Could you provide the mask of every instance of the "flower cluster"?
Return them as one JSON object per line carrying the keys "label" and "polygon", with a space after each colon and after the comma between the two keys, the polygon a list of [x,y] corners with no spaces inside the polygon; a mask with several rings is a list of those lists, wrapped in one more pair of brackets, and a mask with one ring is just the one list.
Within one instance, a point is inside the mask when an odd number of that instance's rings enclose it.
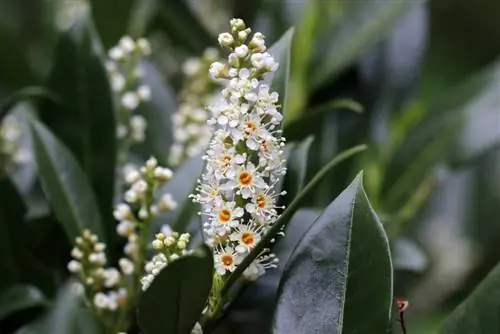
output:
{"label": "flower cluster", "polygon": [[68,270],[78,277],[83,287],[85,298],[91,308],[97,311],[98,315],[104,312],[114,312],[123,307],[129,302],[127,298],[128,292],[124,285],[124,276],[128,276],[134,274],[134,265],[131,260],[127,258],[123,258],[119,260],[119,270],[114,267],[106,267],[107,261],[105,250],[106,247],[104,243],[99,242],[98,237],[94,235],[88,230],[84,230],[81,236],[77,237],[75,241],[75,246],[71,252],[72,259],[68,264]]}
{"label": "flower cluster", "polygon": [[143,290],[147,289],[154,279],[167,264],[178,259],[182,256],[190,254],[190,252],[187,248],[190,240],[190,233],[185,233],[180,235],[176,232],[170,232],[169,234],[159,233],[155,236],[155,240],[151,243],[152,247],[157,253],[145,266],[145,272],[146,274],[141,280]]}
{"label": "flower cluster", "polygon": [[[230,52],[227,63],[215,62],[210,66],[209,73],[214,79],[228,79],[227,86],[223,89],[219,100],[209,107],[212,116],[208,121],[214,128],[215,132],[205,156],[206,166],[204,173],[199,181],[193,200],[201,205],[207,243],[213,248],[216,271],[222,276],[234,270],[242,260],[256,245],[279,216],[277,202],[279,194],[273,189],[286,172],[283,150],[284,140],[281,135],[280,124],[282,117],[278,110],[278,95],[262,82],[266,74],[277,70],[278,64],[270,54],[266,52],[265,37],[260,33],[255,33],[247,44],[245,44],[251,32],[240,19],[232,19],[231,24],[231,32],[219,34],[219,44]],[[277,258],[266,249],[261,254],[244,272],[244,277],[254,280],[264,273],[266,268],[275,267]]]}
{"label": "flower cluster", "polygon": [[[75,247],[71,253],[73,259],[68,264],[68,270],[77,276],[81,282],[80,289],[83,292],[88,305],[114,333],[119,332],[127,327],[127,317],[139,289],[148,250],[148,240],[152,220],[161,213],[175,209],[177,205],[170,194],[163,194],[158,200],[156,197],[158,188],[172,178],[173,174],[170,169],[159,166],[156,158],[149,158],[141,169],[128,169],[125,179],[128,187],[124,195],[124,202],[117,204],[113,212],[114,217],[118,222],[116,230],[119,235],[127,239],[123,252],[123,256],[118,262],[119,269],[112,267],[106,267],[107,261],[105,251],[106,245],[98,240],[97,236],[86,230],[76,240]],[[179,251],[179,256],[184,254],[184,250],[189,240],[189,236],[173,234],[164,240],[165,247],[161,249],[170,262],[175,251]],[[166,232],[168,225],[161,229]]]}
{"label": "flower cluster", "polygon": [[8,115],[2,120],[0,127],[0,174],[27,161],[30,157],[30,153],[28,151],[21,147],[21,123],[14,117],[16,116]]}
{"label": "flower cluster", "polygon": [[172,117],[174,143],[170,148],[169,161],[170,165],[176,166],[183,162],[186,158],[194,156],[201,153],[207,148],[207,144],[210,140],[212,133],[212,129],[207,123],[209,114],[205,107],[213,99],[215,90],[220,86],[220,80],[214,80],[206,75],[210,65],[220,57],[218,51],[213,48],[206,49],[201,58],[189,58],[183,65],[183,71],[186,77],[185,85],[180,94],[180,105],[178,110]]}
{"label": "flower cluster", "polygon": [[156,158],[150,158],[140,170],[134,169],[128,169],[125,177],[125,181],[128,185],[128,189],[124,195],[124,202],[118,204],[113,212],[115,219],[119,222],[116,229],[118,234],[128,239],[124,252],[136,262],[140,261],[139,258],[144,256],[145,250],[140,251],[139,238],[139,233],[147,234],[149,229],[150,222],[160,213],[170,211],[175,209],[177,205],[170,194],[163,194],[160,199],[155,200],[155,195],[157,188],[172,178],[173,174],[171,170],[167,168],[159,166]]}
{"label": "flower cluster", "polygon": [[149,86],[139,84],[139,80],[143,75],[143,71],[139,65],[141,58],[151,54],[151,49],[148,41],[143,38],[138,39],[135,41],[131,38],[126,36],[121,38],[118,44],[109,50],[106,65],[112,89],[118,96],[120,104],[119,111],[117,117],[117,136],[120,141],[121,159],[126,159],[123,156],[128,147],[135,143],[139,143],[144,141],[147,124],[143,116],[134,113],[141,103],[149,101],[151,97],[151,91]]}

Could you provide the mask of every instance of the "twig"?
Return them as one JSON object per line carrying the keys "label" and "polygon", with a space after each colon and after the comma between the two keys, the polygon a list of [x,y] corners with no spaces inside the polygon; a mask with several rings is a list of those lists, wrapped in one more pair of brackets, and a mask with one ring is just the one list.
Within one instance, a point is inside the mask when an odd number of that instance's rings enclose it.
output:
{"label": "twig", "polygon": [[408,300],[401,299],[397,298],[395,301],[396,307],[399,312],[399,319],[397,320],[400,324],[401,328],[403,334],[407,334],[407,331],[404,318],[404,313],[407,308],[408,308],[409,304]]}

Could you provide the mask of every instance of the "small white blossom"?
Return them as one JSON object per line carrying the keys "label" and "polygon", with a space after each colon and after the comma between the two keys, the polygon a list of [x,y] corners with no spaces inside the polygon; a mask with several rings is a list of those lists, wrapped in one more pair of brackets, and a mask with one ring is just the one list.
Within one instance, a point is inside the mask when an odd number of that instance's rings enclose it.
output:
{"label": "small white blossom", "polygon": [[231,34],[227,33],[221,33],[220,35],[219,33],[218,40],[219,44],[223,47],[231,47],[234,43],[235,42],[233,37]]}
{"label": "small white blossom", "polygon": [[113,212],[113,215],[116,220],[120,221],[128,219],[132,217],[132,213],[129,205],[128,205],[124,203],[119,203],[121,204],[118,204]]}
{"label": "small white blossom", "polygon": [[149,101],[151,98],[151,91],[150,87],[145,85],[140,85],[142,86],[139,86],[136,93],[140,100],[143,101]]}
{"label": "small white blossom", "polygon": [[127,109],[132,110],[136,109],[139,104],[139,99],[136,93],[134,92],[127,92],[122,96],[121,101],[122,106],[126,108]]}
{"label": "small white blossom", "polygon": [[75,260],[73,260],[68,263],[68,270],[73,273],[77,273],[77,272],[81,271],[82,267],[81,263]]}
{"label": "small white blossom", "polygon": [[124,56],[125,54],[123,50],[120,46],[116,46],[109,50],[108,56],[113,60],[117,61],[121,60]]}
{"label": "small white blossom", "polygon": [[106,294],[99,292],[94,297],[94,301],[93,299],[94,305],[95,307],[99,309],[107,309],[109,304],[109,300]]}
{"label": "small white blossom", "polygon": [[119,264],[121,272],[126,275],[130,275],[133,274],[134,270],[134,265],[132,261],[127,258],[122,258],[119,260]]}

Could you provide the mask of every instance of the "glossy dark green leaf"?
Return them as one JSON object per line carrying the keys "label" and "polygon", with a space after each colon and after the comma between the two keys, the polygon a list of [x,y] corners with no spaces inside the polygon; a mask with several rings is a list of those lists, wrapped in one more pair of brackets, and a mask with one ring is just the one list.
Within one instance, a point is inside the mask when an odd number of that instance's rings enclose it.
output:
{"label": "glossy dark green leaf", "polygon": [[303,206],[306,198],[310,197],[313,192],[337,165],[350,158],[354,155],[365,150],[366,150],[366,145],[358,145],[340,153],[325,165],[307,184],[304,188],[293,200],[278,218],[273,225],[262,239],[242,261],[232,274],[227,279],[222,289],[221,293],[223,296],[227,294],[246,268],[260,255],[264,248],[269,247],[270,243],[287,224],[300,207]]}
{"label": "glossy dark green leaf", "polygon": [[18,102],[35,98],[44,98],[53,100],[54,102],[58,102],[59,100],[57,96],[48,90],[42,87],[25,87],[7,97],[7,98],[0,102],[0,123],[7,114]]}
{"label": "glossy dark green leaf", "polygon": [[166,194],[171,194],[178,205],[176,209],[162,215],[161,218],[155,221],[155,226],[156,230],[160,229],[162,224],[168,224],[172,226],[173,230],[181,232],[186,231],[191,217],[197,212],[196,207],[188,197],[194,191],[197,181],[201,174],[204,162],[199,155],[189,159],[180,166],[175,172],[173,177],[164,187],[159,190],[159,195]]}
{"label": "glossy dark green leaf", "polygon": [[384,231],[366,196],[362,184],[362,173],[355,179],[325,210],[306,233],[290,257],[281,280],[278,301],[275,315],[274,334],[286,333],[385,333],[389,326],[392,301],[392,266],[388,241]]}
{"label": "glossy dark green leaf", "polygon": [[138,309],[138,322],[144,334],[190,334],[196,322],[200,319],[202,311],[205,307],[212,284],[213,270],[213,256],[206,245],[191,255],[183,257],[173,262],[163,269],[146,291],[141,296]]}
{"label": "glossy dark green leaf", "polygon": [[44,189],[54,209],[56,215],[64,229],[70,242],[80,235],[82,230],[87,228],[93,233],[98,235],[101,240],[105,241],[101,217],[98,210],[95,198],[86,176],[76,160],[68,149],[42,124],[32,118],[31,129],[36,159]]}
{"label": "glossy dark green leaf", "polygon": [[29,308],[38,307],[42,307],[47,305],[47,301],[41,291],[37,288],[33,286],[29,285],[15,285],[7,290],[0,294],[0,321],[12,314]]}
{"label": "glossy dark green leaf", "polygon": [[156,13],[157,15],[149,30],[153,31],[157,30],[162,32],[174,43],[188,52],[199,55],[208,47],[214,45],[216,40],[208,31],[194,14],[186,1],[182,0],[160,0]]}
{"label": "glossy dark green leaf", "polygon": [[331,80],[343,70],[357,60],[363,51],[367,49],[383,38],[387,32],[391,30],[401,15],[410,10],[417,3],[424,2],[425,0],[418,1],[410,0],[386,1],[370,0],[366,1],[344,1],[340,2],[338,15],[333,19],[334,25],[327,33],[324,39],[319,39],[316,49],[316,60],[313,64],[311,78],[312,88],[317,88],[327,80]]}
{"label": "glossy dark green leaf", "polygon": [[106,48],[109,48],[116,44],[120,38],[128,33],[128,28],[134,6],[134,0],[121,0],[118,5],[115,0],[91,0],[90,2],[92,11],[92,15],[95,21],[95,23],[101,37],[103,44]]}
{"label": "glossy dark green leaf", "polygon": [[177,105],[173,91],[167,84],[156,66],[152,62],[146,61],[141,64],[144,71],[144,76],[141,82],[151,88],[151,99],[148,103],[142,104],[139,108],[139,113],[145,117],[147,122],[146,137],[145,143],[138,149],[142,152],[145,151],[143,156],[146,160],[151,155],[157,158],[160,164],[167,165],[168,157],[168,149],[171,145],[173,141],[171,116],[177,109]]}
{"label": "glossy dark green leaf", "polygon": [[19,251],[21,246],[16,239],[20,234],[22,230],[20,228],[23,222],[26,211],[25,205],[19,193],[9,178],[0,178],[0,212],[0,273],[0,292],[9,286],[19,281],[20,277],[20,269],[21,261]]}
{"label": "glossy dark green leaf", "polygon": [[441,333],[446,334],[459,334],[463,333],[486,334],[500,332],[500,320],[499,316],[500,302],[500,265],[497,265],[479,285],[451,314],[445,321]]}
{"label": "glossy dark green leaf", "polygon": [[266,274],[261,277],[255,282],[245,287],[235,299],[220,326],[225,329],[227,333],[254,334],[255,333],[268,333],[272,326],[273,314],[276,302],[276,298],[278,290],[278,285],[284,269],[285,265],[297,244],[305,233],[322,212],[320,210],[304,209],[300,209],[292,218],[289,223],[284,237],[279,237],[272,249],[279,260],[278,267],[266,271]]}
{"label": "glossy dark green leaf", "polygon": [[[41,119],[64,145],[68,147],[77,160],[88,177],[96,196],[97,204],[104,219],[112,219],[112,211],[115,175],[116,145],[115,107],[112,96],[107,74],[104,66],[104,54],[90,17],[86,10],[76,11],[72,21],[68,28],[60,32],[58,43],[54,57],[54,65],[50,73],[47,84],[49,88],[61,98],[61,105],[53,104],[45,104],[41,106],[40,115]],[[110,236],[114,229],[113,224],[107,224]]]}
{"label": "glossy dark green leaf", "polygon": [[290,98],[288,95],[288,88],[290,73],[292,40],[294,32],[294,28],[290,28],[279,40],[270,47],[268,51],[275,59],[279,63],[279,67],[276,72],[267,74],[265,78],[265,83],[269,84],[272,90],[278,92],[279,96],[279,103],[281,106],[282,113],[284,116],[284,120],[282,124],[284,124],[286,120],[286,112],[288,108]]}

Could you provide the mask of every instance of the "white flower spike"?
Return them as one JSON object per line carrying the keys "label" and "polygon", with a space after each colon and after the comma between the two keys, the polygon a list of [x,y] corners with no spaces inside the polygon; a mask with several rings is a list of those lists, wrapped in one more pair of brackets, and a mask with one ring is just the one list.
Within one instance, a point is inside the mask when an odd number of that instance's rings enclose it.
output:
{"label": "white flower spike", "polygon": [[[207,122],[213,126],[214,133],[205,157],[206,167],[192,200],[201,204],[207,243],[214,249],[215,270],[222,276],[234,271],[248,253],[255,247],[278,217],[277,197],[285,193],[276,193],[275,186],[286,172],[283,148],[285,139],[281,136],[280,124],[282,117],[278,110],[278,93],[262,82],[266,74],[277,70],[279,65],[270,54],[266,52],[265,37],[260,33],[255,33],[248,44],[244,44],[251,31],[241,19],[232,19],[231,24],[231,32],[219,34],[219,43],[223,48],[231,51],[226,63],[215,62],[210,66],[209,74],[216,79],[228,79],[227,85],[222,91],[218,99],[208,107],[212,117]],[[277,258],[266,249],[243,274],[246,278],[254,280],[264,273],[266,268],[276,267]]]}

